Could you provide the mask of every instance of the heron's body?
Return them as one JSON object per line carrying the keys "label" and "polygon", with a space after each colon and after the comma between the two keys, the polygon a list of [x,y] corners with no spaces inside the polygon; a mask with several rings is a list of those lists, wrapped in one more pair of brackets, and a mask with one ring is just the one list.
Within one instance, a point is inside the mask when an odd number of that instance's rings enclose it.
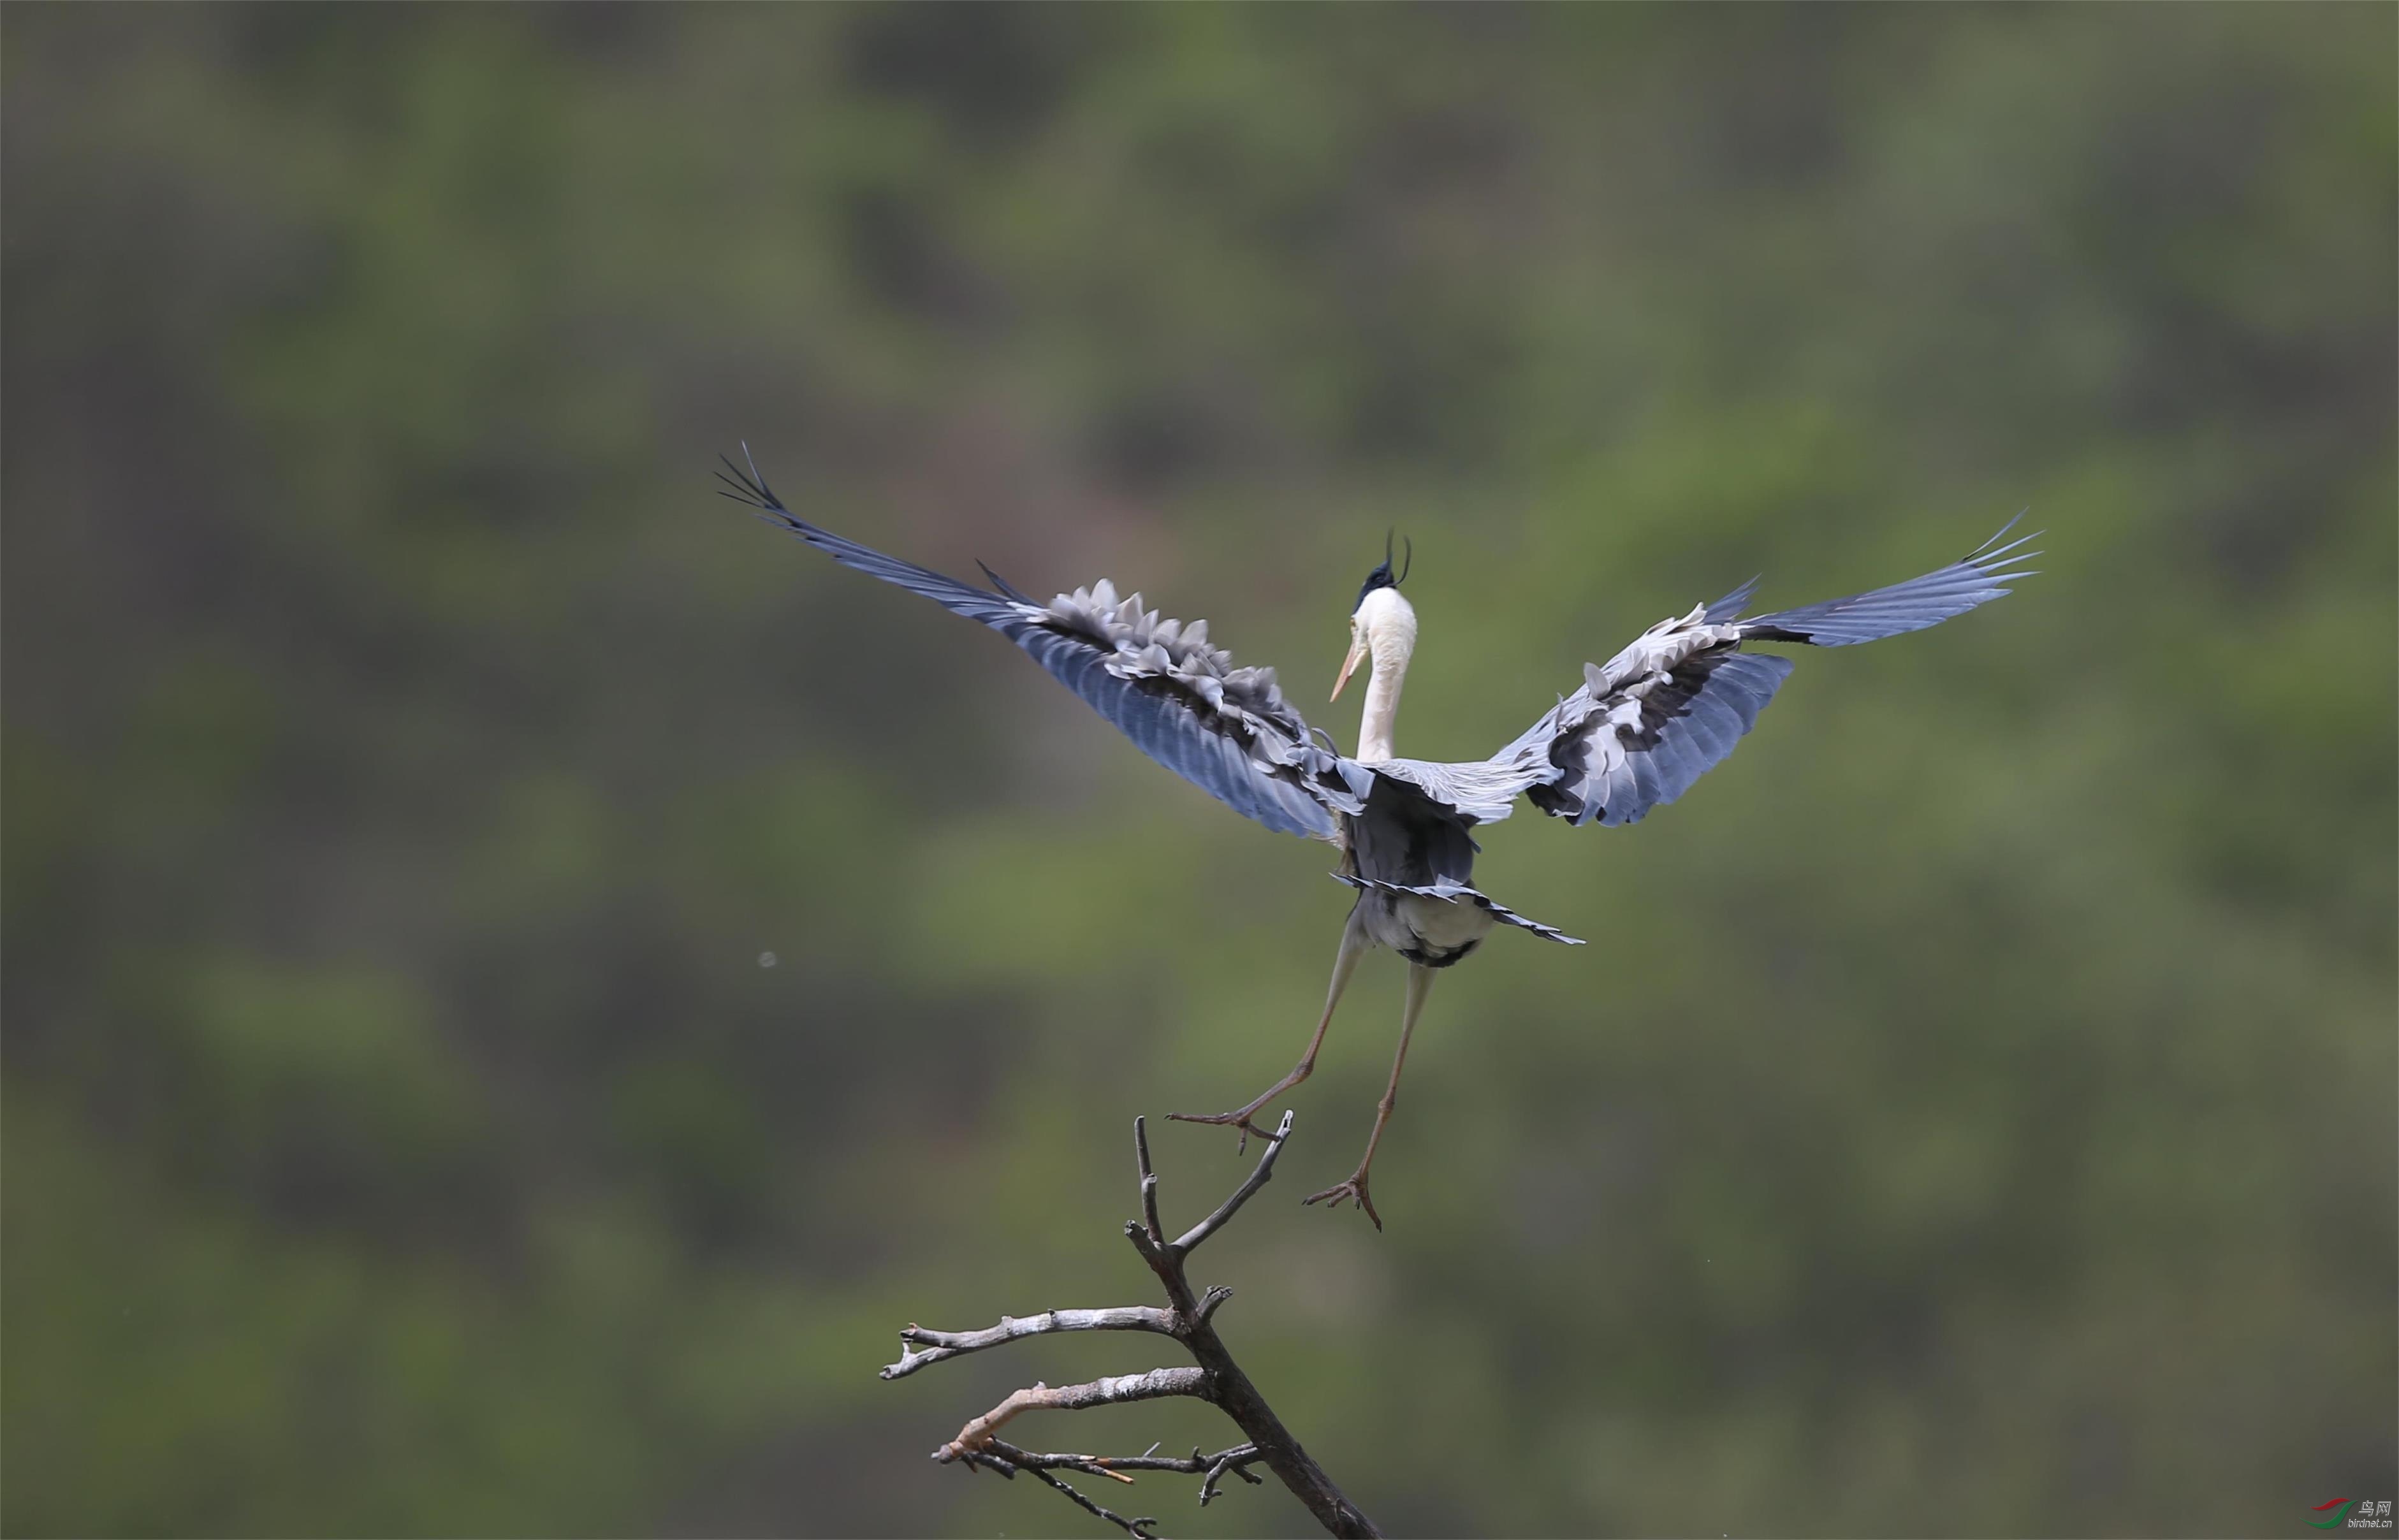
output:
{"label": "heron's body", "polygon": [[1341,849],[1337,879],[1358,889],[1315,1035],[1295,1070],[1240,1109],[1194,1119],[1257,1131],[1250,1120],[1266,1102],[1308,1076],[1338,999],[1362,954],[1381,946],[1411,964],[1399,1052],[1364,1158],[1353,1177],[1308,1200],[1351,1198],[1371,1216],[1366,1172],[1395,1101],[1401,1065],[1432,977],[1473,953],[1502,925],[1570,945],[1580,943],[1498,902],[1475,886],[1473,827],[1508,817],[1519,799],[1576,825],[1631,823],[1680,796],[1751,728],[1793,666],[1788,658],[1744,650],[1756,642],[1837,647],[1927,628],[2006,593],[2025,541],[2000,546],[2005,531],[1959,562],[1884,590],[1743,620],[1754,583],[1653,627],[1605,665],[1585,665],[1584,682],[1488,760],[1443,763],[1400,759],[1393,750],[1398,708],[1418,627],[1387,560],[1362,588],[1341,682],[1370,657],[1357,753],[1342,756],[1283,699],[1271,669],[1239,668],[1208,640],[1205,621],[1186,625],[1144,610],[1139,594],[1120,601],[1106,579],[1041,604],[991,574],[996,591],[977,588],[835,536],[793,516],[754,474],[737,471],[736,494],[778,525],[847,565],[925,596],[1008,637],[1160,763],[1268,829],[1326,840]]}

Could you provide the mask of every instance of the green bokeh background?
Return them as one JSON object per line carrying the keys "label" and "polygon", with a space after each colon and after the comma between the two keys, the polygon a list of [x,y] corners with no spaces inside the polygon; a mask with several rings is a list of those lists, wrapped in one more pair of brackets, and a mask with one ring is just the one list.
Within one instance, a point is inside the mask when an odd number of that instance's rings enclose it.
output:
{"label": "green bokeh background", "polygon": [[[1308,1086],[1282,1175],[1197,1270],[1239,1290],[1219,1323],[1280,1411],[1370,1513],[1408,1533],[2278,1534],[2327,1497],[2399,1495],[2394,1465],[2394,64],[2391,7],[68,8],[10,5],[5,39],[5,1493],[11,1534],[1100,1533],[1050,1493],[927,1465],[926,1452],[1012,1386],[1161,1362],[1146,1338],[1057,1339],[881,1384],[897,1328],[1150,1297],[1125,1244],[1132,1115],[1228,1105],[1287,1067],[1313,1018],[1346,904],[1322,848],[1261,832],[1158,770],[999,641],[760,529],[708,493],[710,457],[740,439],[808,517],[946,571],[983,560],[1040,594],[1110,574],[1261,663],[1346,743],[1355,708],[1322,709],[1353,591],[1393,523],[1413,537],[1423,637],[1400,727],[1403,753],[1487,753],[1639,628],[1765,568],[1769,604],[1846,593],[1946,561],[2026,504],[2048,529],[2046,572],[2000,606],[1890,645],[1809,656],[1737,756],[1638,829],[1573,831],[1528,815],[1487,831],[1485,885],[1593,943],[1571,951],[1504,932],[1436,991],[1376,1183],[1389,1233],[1294,1201],[1349,1169],[1389,1059],[1400,969],[1372,962]],[[1196,1535],[1306,1532],[1284,1493],[1152,1477],[1120,1500]],[[1231,1440],[1205,1408],[1162,1405],[1026,1423],[1030,1442],[1119,1452]],[[1159,1130],[1169,1216],[1197,1214],[1243,1169],[1217,1130]]]}

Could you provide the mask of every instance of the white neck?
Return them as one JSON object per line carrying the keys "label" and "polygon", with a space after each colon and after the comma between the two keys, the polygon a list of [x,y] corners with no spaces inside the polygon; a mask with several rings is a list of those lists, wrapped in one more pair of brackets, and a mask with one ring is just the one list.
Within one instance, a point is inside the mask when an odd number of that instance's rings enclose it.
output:
{"label": "white neck", "polygon": [[1364,696],[1357,758],[1363,764],[1393,759],[1393,730],[1403,682],[1416,640],[1416,619],[1411,606],[1393,589],[1381,589],[1370,597],[1370,609],[1362,611],[1371,649],[1372,671]]}
{"label": "white neck", "polygon": [[1393,735],[1396,714],[1408,659],[1404,652],[1390,655],[1379,650],[1374,655],[1373,670],[1365,695],[1356,758],[1362,764],[1387,761],[1394,757]]}

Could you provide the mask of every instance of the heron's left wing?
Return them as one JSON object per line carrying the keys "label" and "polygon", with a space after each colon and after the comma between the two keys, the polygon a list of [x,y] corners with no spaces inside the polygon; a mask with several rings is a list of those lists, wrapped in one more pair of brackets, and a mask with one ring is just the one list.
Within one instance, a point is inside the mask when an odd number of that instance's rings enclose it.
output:
{"label": "heron's left wing", "polygon": [[1744,644],[1764,642],[1841,647],[1935,626],[2011,591],[2004,584],[2030,574],[2020,569],[2029,536],[2004,543],[2012,522],[1957,562],[1903,583],[1858,595],[1744,620],[1740,618],[1757,580],[1685,615],[1657,624],[1605,665],[1586,665],[1584,684],[1488,762],[1494,773],[1513,779],[1535,806],[1578,824],[1626,825],[1684,794],[1707,771],[1728,757],[1794,668],[1790,658],[1744,651]]}
{"label": "heron's left wing", "polygon": [[1710,635],[1721,629],[1697,613],[1654,628],[1606,666],[1586,665],[1586,682],[1493,759],[1523,780],[1525,795],[1536,807],[1580,825],[1593,820],[1612,827],[1637,821],[1653,807],[1675,800],[1732,751],[1794,667],[1789,658],[1740,651],[1739,638]]}
{"label": "heron's left wing", "polygon": [[1281,694],[1271,669],[1236,668],[1230,655],[1209,644],[1205,620],[1187,625],[1144,610],[1138,593],[1120,602],[1108,580],[1039,604],[1005,585],[995,594],[871,549],[800,520],[779,500],[752,467],[733,466],[729,493],[778,526],[844,564],[933,601],[1009,638],[1123,733],[1150,758],[1242,814],[1280,832],[1337,840],[1337,814],[1360,812],[1373,781],[1365,768],[1325,748]]}

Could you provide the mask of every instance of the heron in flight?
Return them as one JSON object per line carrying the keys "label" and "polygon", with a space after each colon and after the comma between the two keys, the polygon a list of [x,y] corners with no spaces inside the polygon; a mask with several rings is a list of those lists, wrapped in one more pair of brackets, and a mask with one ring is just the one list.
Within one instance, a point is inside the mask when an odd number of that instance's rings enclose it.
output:
{"label": "heron in flight", "polygon": [[1395,756],[1395,718],[1419,626],[1389,550],[1362,586],[1349,620],[1350,643],[1332,694],[1335,700],[1362,663],[1369,666],[1356,753],[1346,756],[1283,697],[1271,669],[1239,667],[1209,640],[1207,622],[1164,619],[1104,579],[1043,604],[983,566],[993,589],[979,588],[857,544],[799,519],[771,491],[754,467],[726,461],[728,494],[842,564],[920,595],[1006,636],[1161,764],[1243,815],[1279,832],[1326,840],[1341,852],[1335,878],[1358,891],[1341,939],[1322,1014],[1297,1065],[1257,1097],[1224,1114],[1172,1115],[1266,1136],[1252,1119],[1273,1099],[1309,1077],[1335,1007],[1362,956],[1379,945],[1409,963],[1398,1048],[1364,1154],[1352,1176],[1304,1201],[1355,1204],[1380,1228],[1368,1190],[1370,1166],[1391,1114],[1410,1040],[1435,976],[1472,953],[1498,925],[1571,946],[1582,943],[1501,904],[1472,885],[1473,827],[1509,817],[1517,798],[1574,825],[1628,825],[1677,798],[1731,752],[1793,669],[1791,658],[1750,650],[1756,642],[1840,647],[1926,628],[2004,595],[2035,552],[2006,539],[2016,520],[1961,560],[1898,586],[1743,619],[1756,580],[1650,628],[1605,664],[1586,664],[1583,683],[1488,759],[1443,763]]}

